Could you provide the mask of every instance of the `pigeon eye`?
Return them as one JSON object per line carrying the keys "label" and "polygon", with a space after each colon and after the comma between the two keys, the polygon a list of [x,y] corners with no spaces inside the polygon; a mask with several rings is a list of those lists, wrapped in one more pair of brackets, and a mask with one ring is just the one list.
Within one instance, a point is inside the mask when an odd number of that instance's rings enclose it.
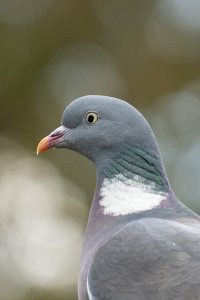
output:
{"label": "pigeon eye", "polygon": [[86,115],[86,117],[87,123],[92,124],[96,123],[98,120],[98,114],[95,112],[88,112]]}

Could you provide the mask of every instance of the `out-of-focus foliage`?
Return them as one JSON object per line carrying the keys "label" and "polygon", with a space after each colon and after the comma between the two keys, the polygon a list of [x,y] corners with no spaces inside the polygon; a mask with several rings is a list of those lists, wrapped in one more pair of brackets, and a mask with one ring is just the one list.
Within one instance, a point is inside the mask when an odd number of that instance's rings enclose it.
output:
{"label": "out-of-focus foliage", "polygon": [[52,151],[38,158],[34,152],[38,141],[59,125],[61,115],[66,105],[77,97],[87,94],[105,94],[125,99],[137,107],[147,118],[155,131],[163,156],[170,180],[177,195],[190,207],[200,213],[200,162],[199,158],[200,146],[200,0],[130,0],[124,1],[108,0],[0,0],[0,138],[0,300],[77,299],[76,286],[79,259],[84,230],[95,184],[95,170],[91,163],[79,155],[66,150]]}

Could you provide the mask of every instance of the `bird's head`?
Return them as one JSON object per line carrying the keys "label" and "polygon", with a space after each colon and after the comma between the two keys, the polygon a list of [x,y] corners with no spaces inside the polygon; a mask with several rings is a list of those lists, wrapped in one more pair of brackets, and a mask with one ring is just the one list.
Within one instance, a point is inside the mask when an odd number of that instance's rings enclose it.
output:
{"label": "bird's head", "polygon": [[38,153],[43,152],[51,148],[66,148],[78,152],[87,157],[96,163],[106,157],[114,156],[116,152],[123,148],[127,144],[140,146],[144,148],[147,147],[153,150],[157,151],[157,145],[152,131],[148,123],[138,111],[132,106],[126,102],[112,97],[92,95],[81,97],[73,101],[64,111],[61,121],[61,126],[56,129],[49,135],[40,141],[37,150]]}

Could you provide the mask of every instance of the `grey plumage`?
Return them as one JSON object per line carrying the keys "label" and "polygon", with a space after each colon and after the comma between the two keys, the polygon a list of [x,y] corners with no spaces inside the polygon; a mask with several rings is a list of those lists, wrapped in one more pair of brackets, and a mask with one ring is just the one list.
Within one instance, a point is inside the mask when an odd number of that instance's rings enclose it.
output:
{"label": "grey plumage", "polygon": [[[66,108],[61,121],[62,125],[39,144],[38,153],[52,147],[70,149],[78,152],[87,157],[95,163],[97,170],[97,183],[89,218],[82,253],[79,280],[79,300],[195,300],[200,299],[200,222],[199,216],[184,206],[177,198],[172,190],[163,165],[159,149],[154,135],[148,123],[138,111],[127,103],[121,100],[104,96],[85,96],[74,101]],[[87,119],[88,113],[91,118]]]}
{"label": "grey plumage", "polygon": [[199,239],[200,225],[198,222],[194,222],[182,219],[172,220],[148,218],[144,218],[139,220],[131,222],[108,240],[103,246],[99,248],[89,270],[88,283],[90,292],[92,296],[91,299],[97,299],[106,300],[110,299],[121,300],[128,300],[132,299],[143,300],[160,300],[183,299],[192,300],[200,298],[200,237]]}

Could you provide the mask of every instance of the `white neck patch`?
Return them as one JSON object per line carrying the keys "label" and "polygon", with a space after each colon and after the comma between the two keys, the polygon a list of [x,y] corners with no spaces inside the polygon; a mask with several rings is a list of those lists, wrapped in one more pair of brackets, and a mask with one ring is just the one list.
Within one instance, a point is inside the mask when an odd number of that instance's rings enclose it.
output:
{"label": "white neck patch", "polygon": [[135,175],[133,179],[129,179],[121,174],[111,179],[108,178],[104,179],[100,192],[101,199],[100,200],[100,205],[103,210],[103,214],[113,216],[127,215],[132,213],[136,213],[144,211],[149,210],[159,205],[166,197],[166,193],[162,192],[155,191],[155,183],[146,184],[142,183],[142,177]]}

